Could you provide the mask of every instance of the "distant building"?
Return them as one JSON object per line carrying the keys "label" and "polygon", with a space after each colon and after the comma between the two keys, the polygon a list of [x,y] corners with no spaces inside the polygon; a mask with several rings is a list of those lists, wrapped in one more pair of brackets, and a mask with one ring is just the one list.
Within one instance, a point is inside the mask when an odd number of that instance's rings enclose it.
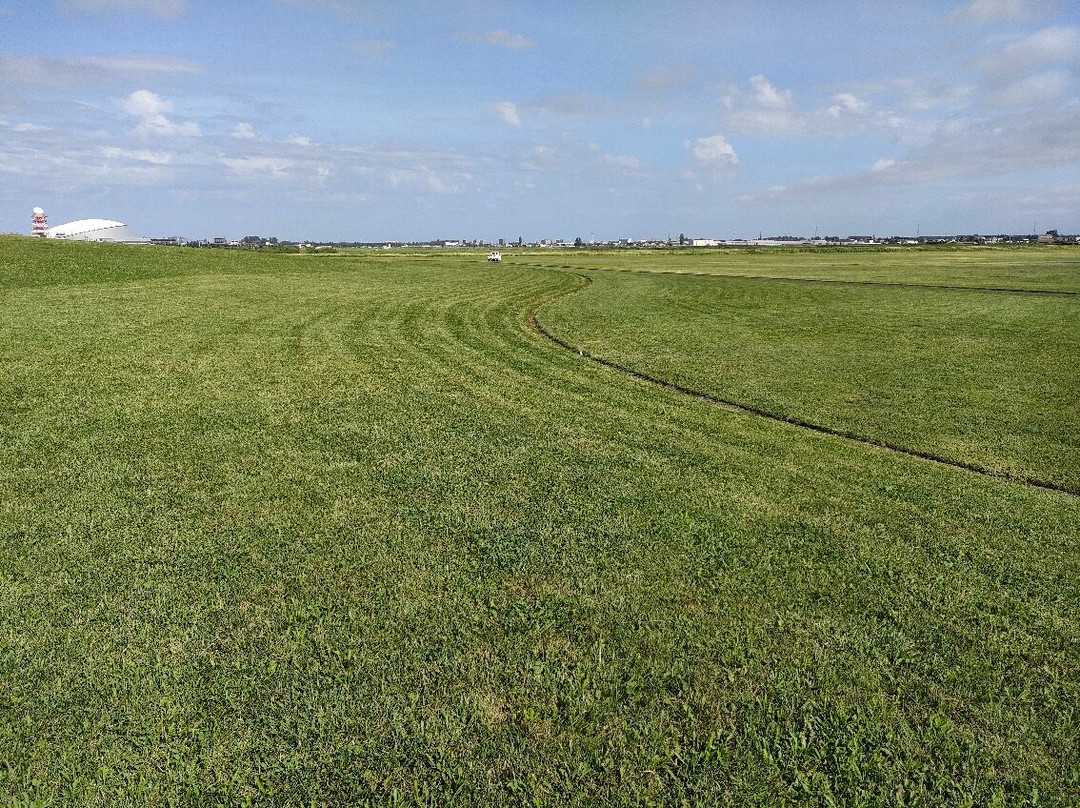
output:
{"label": "distant building", "polygon": [[44,235],[49,238],[83,241],[89,241],[123,243],[149,243],[149,239],[139,237],[130,230],[126,224],[116,221],[101,219],[84,219],[56,226],[48,229]]}

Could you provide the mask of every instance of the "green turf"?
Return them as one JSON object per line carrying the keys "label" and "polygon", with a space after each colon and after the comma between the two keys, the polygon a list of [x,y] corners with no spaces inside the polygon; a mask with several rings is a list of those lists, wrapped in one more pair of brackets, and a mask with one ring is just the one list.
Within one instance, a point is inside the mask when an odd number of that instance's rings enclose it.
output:
{"label": "green turf", "polygon": [[592,273],[592,287],[542,310],[539,320],[555,334],[587,352],[677,384],[753,408],[1018,477],[1035,479],[1080,492],[1080,298],[919,288],[824,284],[659,274]]}
{"label": "green turf", "polygon": [[400,804],[1069,805],[1080,787],[1080,587],[1080,503],[1077,498],[973,474],[729,411],[633,379],[555,346],[529,327],[532,311],[588,302],[577,275],[469,257],[316,257],[51,244],[0,240],[0,799],[13,804]]}
{"label": "green turf", "polygon": [[1074,247],[1063,246],[1028,247],[890,248],[879,247],[718,249],[670,250],[579,250],[557,253],[547,250],[526,250],[508,254],[508,260],[567,267],[675,274],[698,274],[897,284],[916,284],[1080,292],[1080,256]]}

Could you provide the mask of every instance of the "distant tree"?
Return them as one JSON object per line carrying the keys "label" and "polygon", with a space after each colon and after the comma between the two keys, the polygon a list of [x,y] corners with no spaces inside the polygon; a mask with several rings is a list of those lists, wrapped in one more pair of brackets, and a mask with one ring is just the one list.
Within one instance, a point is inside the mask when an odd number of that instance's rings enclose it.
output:
{"label": "distant tree", "polygon": [[581,237],[580,236],[575,238],[574,245],[576,247],[582,247],[583,245],[583,241]]}
{"label": "distant tree", "polygon": [[517,241],[517,245],[520,247],[523,243],[523,239],[520,235]]}
{"label": "distant tree", "polygon": [[679,239],[679,243],[680,247],[685,245],[686,238],[684,234],[680,232]]}

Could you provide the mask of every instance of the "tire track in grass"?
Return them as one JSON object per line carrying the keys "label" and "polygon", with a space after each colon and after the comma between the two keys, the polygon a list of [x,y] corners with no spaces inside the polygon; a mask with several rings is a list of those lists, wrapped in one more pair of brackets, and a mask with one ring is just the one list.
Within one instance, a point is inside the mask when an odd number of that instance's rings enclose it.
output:
{"label": "tire track in grass", "polygon": [[574,346],[548,330],[539,320],[538,316],[542,309],[555,300],[587,289],[593,283],[592,279],[566,265],[527,265],[569,273],[580,278],[585,282],[576,288],[542,301],[534,308],[529,317],[530,327],[540,335],[561,348],[596,363],[628,376],[727,410],[756,416],[821,434],[843,439],[862,446],[879,449],[1000,480],[1019,483],[1035,488],[1080,497],[1080,490],[1030,476],[997,472],[975,464],[877,439],[795,417],[782,415],[699,391],[646,373]]}

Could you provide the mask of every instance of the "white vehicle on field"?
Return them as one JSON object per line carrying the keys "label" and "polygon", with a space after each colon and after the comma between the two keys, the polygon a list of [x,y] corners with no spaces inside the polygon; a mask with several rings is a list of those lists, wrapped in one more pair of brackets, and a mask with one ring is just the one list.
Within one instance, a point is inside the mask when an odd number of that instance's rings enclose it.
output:
{"label": "white vehicle on field", "polygon": [[487,261],[492,262],[501,262],[502,258],[500,251],[491,251],[487,257]]}

